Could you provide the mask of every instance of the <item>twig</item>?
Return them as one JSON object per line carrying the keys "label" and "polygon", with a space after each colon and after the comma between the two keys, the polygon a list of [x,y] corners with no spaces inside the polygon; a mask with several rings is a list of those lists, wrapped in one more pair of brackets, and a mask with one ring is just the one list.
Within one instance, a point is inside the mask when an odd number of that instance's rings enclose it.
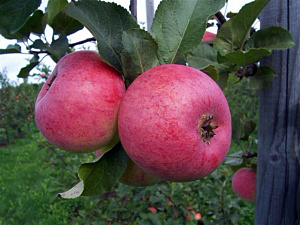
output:
{"label": "twig", "polygon": [[83,44],[87,42],[96,41],[96,40],[93,36],[92,38],[88,38],[84,40],[80,41],[70,44],[69,43],[69,47],[73,47],[77,45]]}
{"label": "twig", "polygon": [[242,155],[242,158],[246,159],[251,158],[257,157],[257,152],[253,152],[255,153],[247,153]]}
{"label": "twig", "polygon": [[215,15],[218,20],[220,24],[221,27],[226,21],[226,20],[223,14],[219,11],[219,13],[218,11]]}
{"label": "twig", "polygon": [[171,203],[172,201],[172,204],[176,207],[174,208],[178,208],[180,206],[178,205],[173,201],[172,197],[160,190],[158,190],[158,192],[165,196],[165,198],[166,196]]}
{"label": "twig", "polygon": [[[69,44],[69,47],[72,47],[82,44],[93,41],[97,41],[96,40],[93,36],[92,38],[88,38],[84,40]],[[30,50],[29,53],[32,54],[46,54],[50,55],[51,53],[47,50],[36,51],[34,50]]]}

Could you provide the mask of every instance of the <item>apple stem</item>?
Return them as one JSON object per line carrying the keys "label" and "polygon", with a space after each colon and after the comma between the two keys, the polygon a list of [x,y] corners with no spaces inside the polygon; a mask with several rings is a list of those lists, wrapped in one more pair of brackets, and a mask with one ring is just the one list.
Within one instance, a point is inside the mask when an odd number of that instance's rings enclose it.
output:
{"label": "apple stem", "polygon": [[204,114],[199,121],[197,128],[198,133],[201,135],[203,141],[207,143],[208,144],[210,144],[210,140],[217,134],[214,131],[214,129],[218,128],[218,126],[211,123],[213,119],[213,115],[209,114]]}

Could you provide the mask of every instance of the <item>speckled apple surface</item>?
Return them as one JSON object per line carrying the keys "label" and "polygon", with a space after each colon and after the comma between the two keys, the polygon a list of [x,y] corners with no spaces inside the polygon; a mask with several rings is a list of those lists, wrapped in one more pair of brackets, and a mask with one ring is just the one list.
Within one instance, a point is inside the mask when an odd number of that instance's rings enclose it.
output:
{"label": "speckled apple surface", "polygon": [[59,61],[50,77],[43,86],[36,101],[35,108],[35,120],[38,128],[48,141],[60,148],[70,152],[79,153],[91,152],[114,144],[117,140],[117,116],[120,103],[125,91],[125,85],[120,75],[117,71],[100,60],[99,56],[96,52],[84,50],[72,53],[64,57]]}
{"label": "speckled apple surface", "polygon": [[240,168],[234,175],[232,181],[232,186],[233,190],[238,196],[244,200],[249,202],[253,202],[255,201],[256,187],[256,173],[253,169],[247,168]]}
{"label": "speckled apple surface", "polygon": [[[189,181],[196,180],[208,175],[216,169],[224,159],[230,146],[231,140],[231,118],[230,111],[225,96],[217,84],[209,77],[200,71],[186,66],[170,64],[166,64],[151,69],[138,77],[129,87],[121,103],[118,122],[120,139],[127,154],[139,167],[148,172],[165,180],[172,181]],[[213,116],[211,123],[218,126],[214,131],[215,134],[209,142],[204,141],[198,130],[199,122],[203,116],[209,114]]]}

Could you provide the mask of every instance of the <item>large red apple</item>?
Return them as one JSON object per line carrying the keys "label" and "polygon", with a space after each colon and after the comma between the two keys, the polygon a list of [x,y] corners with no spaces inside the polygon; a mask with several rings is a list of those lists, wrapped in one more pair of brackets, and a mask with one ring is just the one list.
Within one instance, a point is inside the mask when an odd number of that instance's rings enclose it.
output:
{"label": "large red apple", "polygon": [[150,69],[138,77],[129,87],[121,103],[119,114],[119,131],[120,139],[127,154],[136,164],[144,170],[165,180],[172,181],[190,181],[199,179],[213,172],[220,164],[224,159],[230,146],[231,138],[231,117],[229,108],[225,97],[218,85],[208,76],[201,71],[182,65],[167,64]]}
{"label": "large red apple", "polygon": [[[127,168],[119,179],[120,182],[124,184],[132,186],[141,187],[150,186],[159,182],[161,179],[152,175],[148,173],[147,173],[137,166],[132,160],[129,159]],[[96,156],[99,157],[103,154],[102,151],[96,151]]]}
{"label": "large red apple", "polygon": [[256,173],[253,169],[247,168],[240,168],[234,175],[232,181],[232,186],[233,190],[238,196],[244,200],[249,202],[253,202],[255,201],[256,187]]}
{"label": "large red apple", "polygon": [[117,116],[120,103],[125,91],[125,85],[119,73],[114,69],[102,61],[97,53],[93,51],[79,51],[70,54],[62,58],[56,66],[52,74],[42,88],[36,101],[35,108],[35,120],[39,129],[48,141],[60,148],[70,152],[79,153],[91,152],[100,149],[104,150],[117,142]]}

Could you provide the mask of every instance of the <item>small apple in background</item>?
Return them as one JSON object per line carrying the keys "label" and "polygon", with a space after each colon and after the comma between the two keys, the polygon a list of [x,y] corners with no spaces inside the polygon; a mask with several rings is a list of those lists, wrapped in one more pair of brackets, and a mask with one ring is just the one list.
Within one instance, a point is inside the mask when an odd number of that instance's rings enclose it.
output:
{"label": "small apple in background", "polygon": [[[162,180],[148,173],[147,173],[137,166],[132,160],[128,159],[128,164],[127,168],[119,179],[120,182],[124,184],[132,186],[141,187],[150,186],[159,182],[162,181]],[[102,155],[102,151],[96,151],[96,157],[100,157]]]}
{"label": "small apple in background", "polygon": [[36,101],[35,108],[35,120],[38,128],[48,141],[60,148],[67,151],[75,153],[85,153],[108,148],[118,142],[117,129],[117,116],[120,103],[125,91],[125,86],[121,76],[117,71],[102,61],[96,52],[84,50],[72,53],[63,57],[57,64],[52,74],[42,88]]}
{"label": "small apple in background", "polygon": [[213,43],[216,37],[216,34],[206,31],[204,34],[202,41],[203,42],[209,43]]}
{"label": "small apple in background", "polygon": [[157,209],[153,207],[149,207],[146,209],[152,213],[152,214],[156,214],[157,213]]}
{"label": "small apple in background", "polygon": [[234,175],[232,181],[232,186],[233,190],[239,197],[248,202],[253,202],[255,201],[256,187],[256,173],[257,172],[252,169],[248,168],[240,168]]}
{"label": "small apple in background", "polygon": [[170,200],[166,202],[165,206],[169,206],[173,205],[172,200],[171,202]]}
{"label": "small apple in background", "polygon": [[164,180],[181,182],[196,180],[208,175],[216,169],[224,159],[230,146],[231,140],[231,114],[225,96],[217,84],[209,76],[198,70],[187,66],[171,64],[165,64],[151,69],[138,77],[129,87],[121,103],[118,119],[120,140],[128,156],[143,170]]}

